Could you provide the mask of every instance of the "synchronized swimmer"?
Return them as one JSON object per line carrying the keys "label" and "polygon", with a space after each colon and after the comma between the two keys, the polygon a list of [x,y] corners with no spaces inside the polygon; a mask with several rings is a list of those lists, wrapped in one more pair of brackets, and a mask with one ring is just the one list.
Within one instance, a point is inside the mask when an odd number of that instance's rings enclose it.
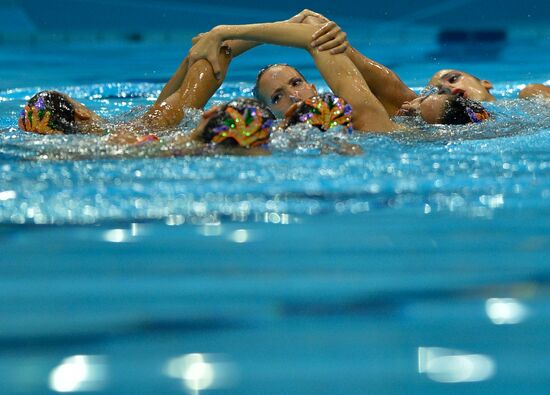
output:
{"label": "synchronized swimmer", "polygon": [[[295,123],[307,123],[324,130],[341,124],[346,131],[389,132],[403,129],[392,119],[396,115],[418,115],[429,124],[456,124],[479,123],[492,118],[481,102],[495,100],[490,82],[458,70],[442,70],[434,74],[425,93],[418,95],[403,83],[396,73],[381,64],[366,57],[350,45],[345,34],[336,23],[313,11],[305,10],[286,21],[246,25],[221,25],[195,37],[188,55],[162,90],[156,101],[143,115],[125,123],[111,123],[65,94],[54,91],[42,91],[28,101],[19,118],[19,129],[42,134],[88,134],[105,135],[107,143],[127,145],[161,141],[157,134],[174,130],[184,117],[186,108],[202,109],[223,82],[232,59],[261,44],[270,44],[302,48],[308,52],[332,92],[321,96],[313,84],[308,83],[300,71],[290,65],[278,64],[270,65],[259,71],[254,89],[255,99],[238,99],[213,108],[203,113],[201,122],[190,134],[172,138],[173,155],[199,154],[207,147],[219,147],[231,154],[252,154],[267,143],[278,118],[280,129]],[[527,86],[519,93],[522,98],[537,96],[550,97],[550,87],[536,84]]]}

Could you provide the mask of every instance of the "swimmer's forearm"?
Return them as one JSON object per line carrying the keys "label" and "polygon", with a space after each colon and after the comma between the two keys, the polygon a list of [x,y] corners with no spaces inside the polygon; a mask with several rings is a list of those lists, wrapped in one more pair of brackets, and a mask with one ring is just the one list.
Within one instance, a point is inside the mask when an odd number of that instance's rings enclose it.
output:
{"label": "swimmer's forearm", "polygon": [[241,40],[254,41],[260,43],[264,43],[309,49],[312,35],[315,31],[315,27],[310,25],[285,22],[277,22],[273,23],[240,25],[221,25],[213,29],[212,32],[217,35],[220,41],[235,40]]}
{"label": "swimmer's forearm", "polygon": [[186,57],[181,63],[176,71],[167,83],[166,83],[156,101],[159,105],[163,101],[167,99],[167,98],[178,90],[184,80],[187,73],[188,65],[188,58]]}
{"label": "swimmer's forearm", "polygon": [[[253,41],[237,40],[231,40],[224,43],[226,45],[230,47],[232,51],[232,57],[236,57],[248,51],[249,50],[254,48],[263,44],[262,42]],[[301,18],[295,19],[299,16],[294,16],[287,20],[279,21],[285,23],[301,23]]]}
{"label": "swimmer's forearm", "polygon": [[418,96],[399,78],[397,74],[385,66],[368,58],[355,49],[350,46],[345,52],[348,57],[354,64],[362,75],[373,93],[382,103],[390,115],[394,115],[404,102],[412,100]]}
{"label": "swimmer's forearm", "polygon": [[231,52],[233,57],[236,57],[260,45],[262,45],[262,43],[253,41],[235,40],[230,40],[226,42],[223,44],[231,48]]}
{"label": "swimmer's forearm", "polygon": [[219,80],[215,78],[210,63],[203,59],[196,62],[190,66],[188,71],[176,91],[169,95],[163,100],[159,100],[140,118],[142,123],[146,124],[150,130],[156,131],[174,127],[183,119],[186,108],[194,108],[201,109],[220,86],[227,71],[231,57],[225,51],[225,47],[221,47],[218,58],[222,71],[222,78]]}
{"label": "swimmer's forearm", "polygon": [[395,126],[391,121],[384,107],[370,89],[365,80],[350,59],[344,54],[332,55],[325,51],[310,51],[319,71],[333,92],[344,99],[351,105],[354,110],[353,121],[354,128],[358,130],[369,131],[390,131],[395,130]]}

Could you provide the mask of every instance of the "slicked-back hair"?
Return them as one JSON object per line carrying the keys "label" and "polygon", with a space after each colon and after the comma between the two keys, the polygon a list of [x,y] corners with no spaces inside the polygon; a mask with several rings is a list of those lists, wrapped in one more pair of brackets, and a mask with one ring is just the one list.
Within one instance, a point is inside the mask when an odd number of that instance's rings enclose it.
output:
{"label": "slicked-back hair", "polygon": [[[267,119],[275,120],[276,118],[270,110],[259,100],[248,98],[239,98],[226,103],[219,107],[216,113],[210,118],[205,126],[201,136],[203,141],[207,143],[211,142],[214,137],[217,133],[213,130],[216,128],[223,125],[230,118],[226,111],[228,107],[234,108],[241,113],[248,107],[255,107],[264,120],[269,120]],[[224,143],[231,145],[239,146],[236,141],[228,139]]]}
{"label": "slicked-back hair", "polygon": [[484,111],[485,109],[482,104],[476,101],[465,98],[459,95],[455,95],[447,101],[442,119],[442,124],[457,125],[467,124],[473,122],[468,112],[469,109],[476,113]]}

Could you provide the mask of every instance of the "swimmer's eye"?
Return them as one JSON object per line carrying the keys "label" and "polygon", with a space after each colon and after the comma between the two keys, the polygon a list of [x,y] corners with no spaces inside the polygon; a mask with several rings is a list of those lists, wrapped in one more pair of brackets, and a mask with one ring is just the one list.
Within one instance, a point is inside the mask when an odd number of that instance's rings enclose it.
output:
{"label": "swimmer's eye", "polygon": [[280,101],[281,97],[281,94],[277,94],[273,96],[272,96],[271,100],[272,104],[276,104]]}
{"label": "swimmer's eye", "polygon": [[298,78],[291,80],[291,85],[295,87],[296,86],[297,86],[301,85],[303,81],[301,80],[303,79]]}
{"label": "swimmer's eye", "polygon": [[448,80],[449,83],[454,83],[458,81],[459,77],[458,75],[453,75],[449,77]]}

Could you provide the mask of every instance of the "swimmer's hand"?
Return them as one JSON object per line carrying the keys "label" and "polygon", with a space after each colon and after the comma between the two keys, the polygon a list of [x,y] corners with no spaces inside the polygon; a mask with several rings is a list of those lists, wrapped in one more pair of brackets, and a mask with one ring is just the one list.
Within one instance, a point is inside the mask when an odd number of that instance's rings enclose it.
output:
{"label": "swimmer's hand", "polygon": [[349,46],[349,42],[347,38],[347,34],[333,21],[331,21],[323,15],[307,9],[303,9],[300,13],[289,19],[289,22],[298,23],[303,23],[321,27],[312,35],[311,47],[318,48],[319,51],[325,51],[330,50],[330,54],[337,54],[345,52]]}
{"label": "swimmer's hand", "polygon": [[310,23],[305,21],[307,20],[313,22],[317,22],[314,24],[324,24],[330,21],[329,19],[320,14],[308,9],[304,9],[299,13],[287,20],[287,22],[294,23]]}
{"label": "swimmer's hand", "polygon": [[345,52],[349,46],[349,42],[347,38],[347,34],[333,21],[329,21],[321,26],[322,27],[313,34],[311,46],[318,49],[320,51],[325,51],[330,50],[330,54],[339,54]]}
{"label": "swimmer's hand", "polygon": [[418,105],[413,101],[411,102],[407,101],[402,104],[401,108],[397,111],[396,115],[399,116],[414,116],[418,114]]}
{"label": "swimmer's hand", "polygon": [[202,59],[206,59],[211,64],[215,78],[219,81],[222,74],[218,59],[218,53],[224,41],[215,29],[210,30],[212,31],[200,34],[193,39],[194,46],[189,51],[188,55],[189,63],[189,68],[196,62]]}

